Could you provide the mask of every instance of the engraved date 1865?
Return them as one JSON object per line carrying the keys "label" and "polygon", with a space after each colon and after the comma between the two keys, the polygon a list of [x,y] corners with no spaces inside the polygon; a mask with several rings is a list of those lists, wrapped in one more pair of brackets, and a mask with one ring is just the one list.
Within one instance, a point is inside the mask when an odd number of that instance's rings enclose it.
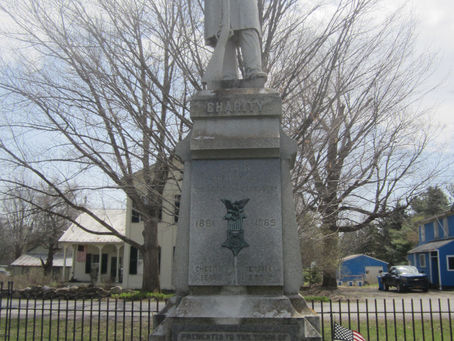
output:
{"label": "engraved date 1865", "polygon": [[258,227],[267,228],[272,228],[277,226],[277,219],[273,218],[257,218],[254,220],[254,224]]}

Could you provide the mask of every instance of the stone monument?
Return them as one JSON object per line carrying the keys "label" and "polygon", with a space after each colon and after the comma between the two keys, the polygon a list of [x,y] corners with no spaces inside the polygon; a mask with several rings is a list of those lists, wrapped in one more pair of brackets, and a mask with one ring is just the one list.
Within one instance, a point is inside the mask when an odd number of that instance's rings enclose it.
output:
{"label": "stone monument", "polygon": [[[259,42],[260,33],[256,0],[205,0],[207,42],[216,46],[203,81],[209,87],[194,96],[191,101],[192,132],[177,147],[177,153],[184,161],[184,178],[174,262],[174,283],[176,295],[155,318],[155,328],[149,340],[156,341],[321,341],[319,317],[309,308],[299,293],[302,277],[302,271],[290,173],[296,154],[296,143],[284,134],[280,125],[282,106],[280,95],[276,91],[264,88],[266,77],[257,61],[256,44],[241,43],[244,30],[255,36]],[[243,79],[238,79],[233,69],[236,45],[240,45],[243,54],[255,55],[246,66],[247,70]]]}

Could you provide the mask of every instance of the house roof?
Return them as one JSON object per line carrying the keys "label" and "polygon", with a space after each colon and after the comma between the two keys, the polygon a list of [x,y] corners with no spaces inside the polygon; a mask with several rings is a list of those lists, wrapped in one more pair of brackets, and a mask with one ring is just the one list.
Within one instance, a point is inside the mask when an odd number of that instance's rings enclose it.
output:
{"label": "house roof", "polygon": [[350,255],[343,258],[342,259],[341,261],[343,262],[346,261],[359,257],[363,256],[368,258],[373,259],[380,262],[388,264],[387,263],[387,262],[376,258],[374,257],[363,254],[353,254],[355,255]]}
{"label": "house roof", "polygon": [[[37,267],[41,267],[41,258],[44,262],[47,258],[47,254],[38,254],[34,253],[32,254],[28,253],[22,255],[18,258],[12,263],[11,262],[10,266]],[[63,267],[64,259],[63,254],[54,254],[53,267]],[[72,256],[67,255],[66,260],[66,267],[71,267],[72,261]]]}
{"label": "house roof", "polygon": [[454,210],[450,210],[448,211],[443,213],[423,220],[418,223],[421,224],[427,224],[432,222],[439,221],[444,218],[447,217],[454,215]]}
{"label": "house roof", "polygon": [[453,239],[450,239],[446,240],[441,240],[429,242],[418,246],[408,251],[408,254],[415,253],[430,252],[435,251],[444,246],[454,241]]}
{"label": "house roof", "polygon": [[[80,244],[99,243],[122,243],[122,240],[115,236],[111,235],[100,235],[87,232],[82,229],[75,224],[71,224],[59,240],[59,243],[76,243]],[[117,230],[120,234],[125,235],[126,215],[126,210],[122,209],[116,209],[114,210],[92,210],[93,213]],[[76,221],[84,227],[92,231],[99,232],[109,232],[106,228],[86,213],[83,213],[77,217]]]}

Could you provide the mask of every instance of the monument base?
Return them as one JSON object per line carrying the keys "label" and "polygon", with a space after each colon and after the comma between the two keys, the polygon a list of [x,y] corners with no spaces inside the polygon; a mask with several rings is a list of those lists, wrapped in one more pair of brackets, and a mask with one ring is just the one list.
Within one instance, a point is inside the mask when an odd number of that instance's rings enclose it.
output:
{"label": "monument base", "polygon": [[156,316],[156,323],[161,322],[150,337],[150,341],[307,341],[320,341],[320,319],[312,310],[308,308],[304,300],[301,296],[288,297],[283,295],[267,296],[244,294],[227,294],[215,295],[190,295],[174,300],[173,304],[169,305],[164,313]]}

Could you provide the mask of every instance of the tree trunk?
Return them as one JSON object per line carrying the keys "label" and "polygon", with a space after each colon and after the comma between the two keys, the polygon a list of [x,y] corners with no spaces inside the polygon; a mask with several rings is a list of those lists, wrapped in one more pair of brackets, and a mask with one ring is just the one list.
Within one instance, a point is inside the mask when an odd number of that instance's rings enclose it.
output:
{"label": "tree trunk", "polygon": [[158,218],[149,218],[144,220],[144,229],[143,234],[144,238],[144,242],[143,246],[141,250],[143,257],[143,275],[142,290],[147,291],[160,291],[159,274],[159,257],[158,234]]}
{"label": "tree trunk", "polygon": [[322,287],[330,289],[337,289],[336,271],[337,272],[339,256],[338,234],[332,231],[328,234],[325,234],[323,245],[323,253],[322,270],[323,276]]}
{"label": "tree trunk", "polygon": [[[52,274],[53,262],[54,254],[54,250],[53,246],[49,246],[48,251],[47,259],[45,263],[43,263],[43,267],[44,273],[47,277],[48,276]],[[72,256],[75,257],[75,255]]]}
{"label": "tree trunk", "polygon": [[16,244],[15,246],[14,244],[14,258],[15,256],[14,260],[18,258],[22,255],[23,250],[23,246],[21,245]]}

